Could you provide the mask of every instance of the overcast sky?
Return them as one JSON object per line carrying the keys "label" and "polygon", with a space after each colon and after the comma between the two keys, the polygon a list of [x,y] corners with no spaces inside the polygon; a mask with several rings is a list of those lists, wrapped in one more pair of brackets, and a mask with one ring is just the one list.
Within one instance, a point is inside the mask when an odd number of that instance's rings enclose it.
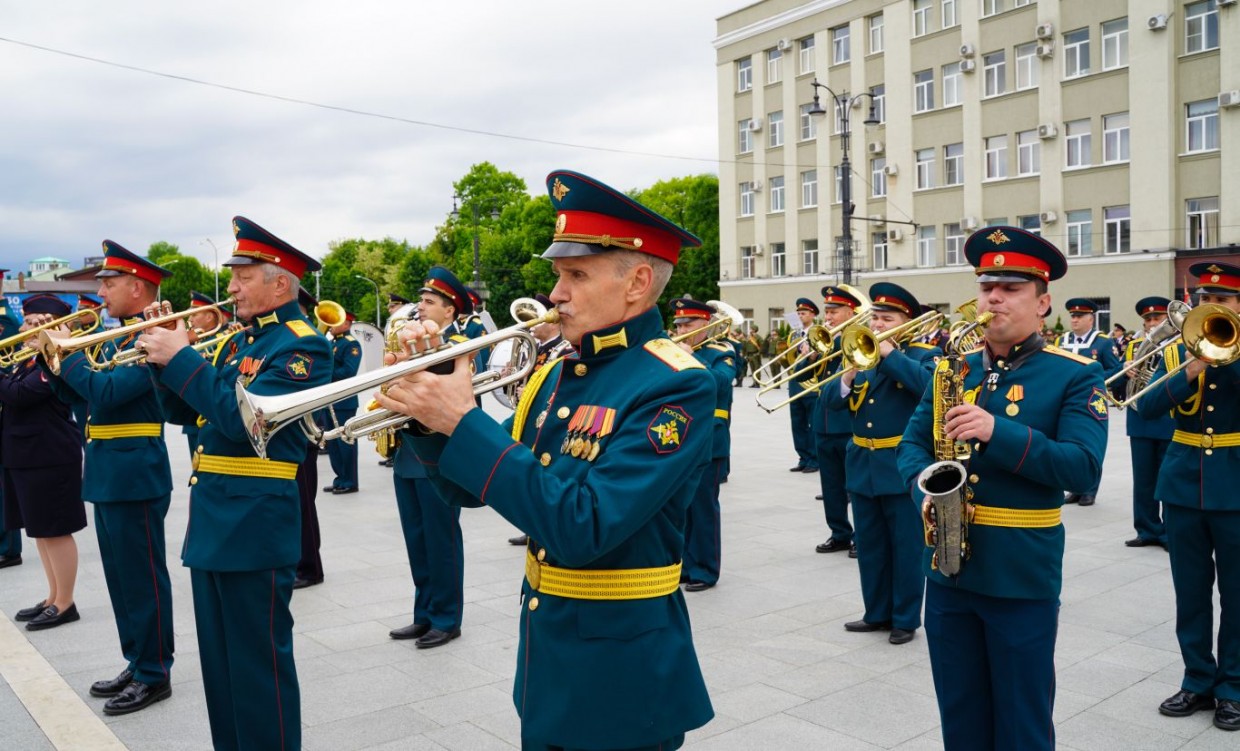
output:
{"label": "overcast sky", "polygon": [[166,240],[212,265],[211,238],[224,258],[232,243],[230,217],[243,214],[309,253],[321,257],[334,238],[390,236],[423,245],[452,208],[452,184],[480,160],[517,173],[536,194],[551,169],[574,168],[625,190],[679,175],[716,172],[715,18],[748,3],[744,0],[628,0],[624,2],[509,0],[398,3],[391,0],[255,0],[195,3],[142,0],[26,2],[0,0],[0,37],[121,64],[282,96],[446,126],[591,146],[690,157],[689,161],[527,142],[332,111],[142,73],[0,41],[0,265],[23,271],[32,258],[54,254],[77,266],[108,237],[141,254],[153,241]]}

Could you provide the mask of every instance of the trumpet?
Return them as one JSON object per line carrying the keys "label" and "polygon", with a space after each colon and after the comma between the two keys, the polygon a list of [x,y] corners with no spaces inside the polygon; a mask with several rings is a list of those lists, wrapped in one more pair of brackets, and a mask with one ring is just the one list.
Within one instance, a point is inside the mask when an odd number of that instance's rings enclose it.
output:
{"label": "trumpet", "polygon": [[333,328],[344,322],[347,317],[346,312],[339,303],[329,300],[325,300],[318,303],[313,310],[316,326],[324,336]]}
{"label": "trumpet", "polygon": [[875,368],[881,360],[879,353],[879,346],[882,342],[891,340],[898,344],[905,341],[910,341],[939,326],[945,316],[939,311],[930,311],[877,335],[867,328],[852,325],[842,333],[841,346],[842,355],[854,370],[869,370]]}
{"label": "trumpet", "polygon": [[1240,359],[1240,315],[1221,305],[1206,303],[1192,308],[1183,318],[1179,333],[1185,347],[1193,357],[1187,358],[1177,366],[1169,370],[1160,378],[1147,384],[1135,393],[1129,393],[1124,401],[1117,404],[1122,407],[1131,406],[1144,395],[1184,369],[1194,358],[1215,366],[1228,365]]}
{"label": "trumpet", "polygon": [[[156,317],[125,326],[82,336],[54,336],[46,329],[39,332],[37,348],[50,370],[55,374],[59,374],[63,357],[78,351],[83,351],[91,368],[97,370],[105,370],[120,365],[145,364],[146,353],[139,349],[123,350],[108,359],[102,356],[102,348],[107,342],[134,336],[148,329],[169,324],[202,312],[221,308],[234,302],[233,297],[212,305],[194,307],[183,311]],[[191,329],[191,342],[216,335],[225,325],[221,317],[216,326],[207,330]]]}
{"label": "trumpet", "polygon": [[[308,439],[319,442],[333,438],[349,440],[377,431],[400,426],[412,419],[403,414],[381,409],[376,409],[354,418],[329,432],[323,432],[312,426],[310,417],[313,412],[344,399],[384,386],[400,378],[422,371],[438,372],[440,366],[452,367],[452,361],[461,356],[474,354],[507,339],[514,339],[514,344],[536,349],[536,342],[529,330],[540,324],[559,322],[559,314],[555,308],[548,310],[534,299],[520,299],[513,304],[520,304],[520,323],[465,342],[444,344],[413,355],[407,360],[356,375],[350,378],[298,392],[275,396],[262,396],[249,393],[239,381],[236,387],[236,395],[241,418],[252,446],[259,457],[265,458],[267,445],[275,433],[292,423],[300,421]],[[520,370],[504,375],[495,370],[473,376],[473,384],[475,396],[526,378],[532,370],[535,357],[530,356]]]}
{"label": "trumpet", "polygon": [[[78,311],[9,337],[0,340],[0,367],[6,368],[26,361],[38,355],[38,349],[25,346],[27,342],[39,336],[40,333],[78,322],[80,327],[68,336],[79,337],[91,333],[101,325],[101,317],[96,309],[83,308]],[[89,318],[93,319],[88,323],[84,322]]]}
{"label": "trumpet", "polygon": [[[1175,299],[1168,307],[1166,319],[1146,335],[1131,362],[1125,364],[1119,372],[1106,379],[1105,397],[1108,402],[1121,409],[1134,400],[1133,395],[1142,393],[1156,369],[1159,362],[1158,358],[1165,346],[1179,338],[1187,315],[1191,310],[1191,305]],[[1111,395],[1110,389],[1113,383],[1123,377],[1127,377],[1125,398],[1121,400]]]}
{"label": "trumpet", "polygon": [[700,349],[708,344],[724,338],[730,333],[731,329],[744,325],[744,317],[737,309],[725,302],[718,300],[710,300],[706,303],[717,311],[714,317],[707,323],[693,330],[671,337],[673,342],[680,343],[704,330],[711,331],[708,336],[693,346],[694,350]]}
{"label": "trumpet", "polygon": [[[811,348],[827,359],[832,355],[834,338],[849,325],[867,323],[871,313],[871,303],[867,295],[859,289],[846,284],[840,284],[839,287],[847,291],[860,302],[853,316],[835,327],[811,326],[805,332]],[[810,367],[818,368],[826,362],[814,363],[796,369],[801,361],[807,357],[809,353],[790,358],[784,368],[791,373],[777,378],[773,372],[773,367],[782,358],[777,355],[752,374],[755,383],[763,388],[758,394],[760,407],[760,398],[763,393],[777,389],[789,381],[804,376],[803,371]],[[785,405],[782,403],[767,410],[769,412]],[[789,354],[785,352],[784,358],[788,358]]]}

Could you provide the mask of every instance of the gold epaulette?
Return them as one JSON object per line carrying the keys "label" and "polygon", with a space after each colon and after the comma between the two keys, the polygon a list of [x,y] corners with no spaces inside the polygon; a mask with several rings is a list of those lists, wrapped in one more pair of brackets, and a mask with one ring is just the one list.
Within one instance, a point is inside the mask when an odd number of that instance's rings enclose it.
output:
{"label": "gold epaulette", "polygon": [[734,352],[733,347],[717,342],[713,342],[707,345],[708,348],[723,352]]}
{"label": "gold epaulette", "polygon": [[454,334],[449,337],[449,341],[457,343],[470,341],[468,337],[462,334]]}
{"label": "gold epaulette", "polygon": [[686,352],[668,338],[658,338],[647,342],[643,347],[644,350],[656,357],[676,371],[692,369],[703,369],[704,365],[692,355]]}
{"label": "gold epaulette", "polygon": [[286,326],[299,338],[318,335],[318,331],[310,326],[306,322],[297,319],[286,322]]}
{"label": "gold epaulette", "polygon": [[911,342],[909,346],[912,347],[916,347],[926,349],[936,349],[935,345],[923,342]]}
{"label": "gold epaulette", "polygon": [[1084,365],[1095,363],[1096,361],[1060,348],[1057,346],[1049,345],[1042,348],[1048,353],[1057,355]]}

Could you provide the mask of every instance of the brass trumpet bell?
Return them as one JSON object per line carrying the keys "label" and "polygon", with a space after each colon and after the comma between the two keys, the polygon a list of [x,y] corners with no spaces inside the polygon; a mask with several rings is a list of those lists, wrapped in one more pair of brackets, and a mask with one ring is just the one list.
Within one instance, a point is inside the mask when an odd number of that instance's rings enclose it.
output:
{"label": "brass trumpet bell", "polygon": [[323,300],[316,305],[313,312],[318,330],[325,335],[333,328],[343,323],[347,318],[346,310],[338,303],[330,300]]}
{"label": "brass trumpet bell", "polygon": [[0,367],[6,368],[29,360],[39,354],[38,349],[25,346],[27,342],[39,336],[41,332],[48,331],[77,322],[80,328],[70,334],[69,337],[79,337],[87,335],[97,329],[101,323],[101,317],[97,309],[83,308],[75,312],[9,337],[0,340]]}

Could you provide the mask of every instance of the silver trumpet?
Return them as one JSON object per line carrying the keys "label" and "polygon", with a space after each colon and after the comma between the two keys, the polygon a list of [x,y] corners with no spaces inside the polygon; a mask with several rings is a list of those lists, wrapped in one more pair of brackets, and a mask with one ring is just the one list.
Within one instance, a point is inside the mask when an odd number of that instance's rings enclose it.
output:
{"label": "silver trumpet", "polygon": [[[275,433],[292,423],[300,422],[307,437],[316,443],[335,438],[350,440],[381,430],[400,426],[412,419],[407,415],[383,409],[370,410],[327,432],[313,426],[312,413],[344,399],[383,387],[402,377],[426,370],[441,372],[444,367],[451,368],[454,359],[481,351],[507,339],[514,339],[514,352],[522,345],[536,350],[536,342],[530,331],[534,326],[559,320],[558,311],[529,298],[521,298],[512,303],[512,316],[520,322],[510,327],[464,342],[443,344],[412,355],[409,359],[359,374],[350,378],[302,391],[282,395],[262,396],[248,392],[240,381],[235,385],[238,407],[250,441],[257,455],[265,459],[268,442]],[[504,376],[493,370],[473,377],[474,394],[481,394],[527,378],[533,368],[534,357],[530,356],[525,367]]]}

